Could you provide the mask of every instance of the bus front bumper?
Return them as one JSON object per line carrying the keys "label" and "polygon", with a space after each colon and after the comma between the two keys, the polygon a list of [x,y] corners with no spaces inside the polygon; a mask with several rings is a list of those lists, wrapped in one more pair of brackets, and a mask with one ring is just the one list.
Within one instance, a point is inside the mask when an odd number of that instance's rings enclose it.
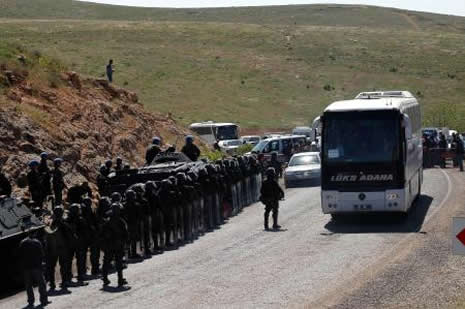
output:
{"label": "bus front bumper", "polygon": [[402,190],[390,190],[374,192],[350,192],[328,191],[321,191],[321,204],[323,213],[327,214],[342,213],[349,213],[384,212],[407,212],[406,204],[405,191],[401,189]]}

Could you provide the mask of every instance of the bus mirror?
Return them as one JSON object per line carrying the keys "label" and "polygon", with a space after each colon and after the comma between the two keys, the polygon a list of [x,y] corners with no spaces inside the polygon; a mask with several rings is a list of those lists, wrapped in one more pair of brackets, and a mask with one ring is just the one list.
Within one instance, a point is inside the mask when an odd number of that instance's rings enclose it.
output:
{"label": "bus mirror", "polygon": [[316,139],[316,129],[312,129],[310,137],[310,141],[315,141]]}
{"label": "bus mirror", "polygon": [[406,114],[404,114],[403,117],[403,127],[405,130],[405,135],[406,139],[411,139],[412,137],[412,124],[410,119],[408,115]]}

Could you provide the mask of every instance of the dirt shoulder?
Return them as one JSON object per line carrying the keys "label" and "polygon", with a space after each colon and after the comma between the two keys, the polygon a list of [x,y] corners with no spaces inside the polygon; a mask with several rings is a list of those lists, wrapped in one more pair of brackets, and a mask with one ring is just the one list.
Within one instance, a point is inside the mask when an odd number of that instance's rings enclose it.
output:
{"label": "dirt shoulder", "polygon": [[351,289],[338,289],[336,293],[323,298],[311,307],[333,308],[455,308],[465,301],[462,291],[465,284],[465,257],[452,255],[451,248],[451,235],[452,217],[465,216],[465,174],[454,169],[446,171],[450,181],[450,193],[439,211],[426,222],[418,233],[413,233],[395,247],[394,252],[384,257],[350,285]]}

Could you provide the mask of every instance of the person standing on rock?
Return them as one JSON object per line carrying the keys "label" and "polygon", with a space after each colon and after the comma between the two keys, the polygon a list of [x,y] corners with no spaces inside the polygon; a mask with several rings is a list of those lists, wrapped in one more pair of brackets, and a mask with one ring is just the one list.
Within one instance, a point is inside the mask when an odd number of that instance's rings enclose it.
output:
{"label": "person standing on rock", "polygon": [[181,151],[194,162],[197,161],[200,155],[200,151],[198,147],[193,143],[194,139],[194,137],[190,135],[187,135],[185,139],[185,144],[182,149]]}
{"label": "person standing on rock", "polygon": [[9,197],[10,196],[12,192],[12,188],[10,183],[8,179],[0,169],[0,196],[5,196]]}
{"label": "person standing on rock", "polygon": [[278,220],[279,200],[284,199],[284,193],[278,183],[276,179],[276,173],[273,167],[269,167],[266,172],[267,179],[262,184],[260,201],[265,205],[264,222],[264,226],[265,230],[269,230],[268,220],[270,212],[272,212],[273,220],[273,229],[278,229],[282,227],[278,224]]}
{"label": "person standing on rock", "polygon": [[62,205],[63,201],[62,193],[64,188],[66,187],[64,181],[64,177],[63,173],[60,168],[63,161],[61,158],[57,158],[55,159],[54,160],[54,169],[52,175],[53,175],[52,182],[55,199],[55,205]]}
{"label": "person standing on rock", "polygon": [[28,163],[30,170],[27,175],[28,185],[31,198],[34,202],[36,207],[42,208],[43,200],[43,196],[41,182],[41,178],[38,170],[39,164],[38,160],[33,160]]}
{"label": "person standing on rock", "polygon": [[113,60],[111,59],[110,58],[109,62],[106,67],[106,74],[109,82],[112,83],[113,81],[113,75],[114,71],[113,64]]}
{"label": "person standing on rock", "polygon": [[145,159],[146,157],[146,165],[150,165],[155,157],[161,152],[160,145],[161,145],[161,141],[159,137],[154,137],[153,136],[152,143],[147,149]]}

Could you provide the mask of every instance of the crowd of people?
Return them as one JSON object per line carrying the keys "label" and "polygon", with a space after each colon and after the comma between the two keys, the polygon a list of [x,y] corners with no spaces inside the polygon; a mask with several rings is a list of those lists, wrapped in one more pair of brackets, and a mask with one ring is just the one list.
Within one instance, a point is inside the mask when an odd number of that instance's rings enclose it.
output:
{"label": "crowd of people", "polygon": [[[264,227],[268,230],[268,215],[273,211],[273,228],[278,228],[278,200],[284,197],[283,191],[276,191],[278,176],[274,168],[266,169],[263,161],[254,156],[238,156],[202,164],[200,168],[183,173],[178,173],[160,181],[150,181],[134,184],[121,192],[112,192],[109,181],[111,173],[131,168],[120,159],[109,160],[100,167],[97,182],[99,194],[94,194],[86,182],[67,188],[66,201],[61,197],[66,187],[61,169],[62,158],[53,159],[54,170],[49,169],[47,164],[48,154],[42,153],[39,160],[29,161],[28,183],[33,206],[38,209],[44,208],[46,197],[53,195],[54,199],[44,234],[26,238],[21,246],[31,265],[46,265],[44,282],[48,281],[51,290],[57,289],[55,273],[58,264],[61,280],[60,288],[65,290],[69,287],[86,285],[88,279],[101,277],[104,288],[110,284],[108,276],[111,270],[116,270],[118,287],[128,284],[123,275],[123,269],[129,262],[150,257],[169,249],[177,248],[179,244],[192,242],[205,233],[213,230],[225,222],[229,216],[239,213],[244,207],[260,200],[266,205]],[[181,152],[196,161],[201,153],[189,135]],[[147,152],[147,161],[152,162],[156,155],[162,151],[159,138],[154,138]],[[35,275],[27,282],[38,281],[41,294],[44,290],[43,284],[37,279],[37,267],[28,273]],[[276,165],[279,175],[282,171],[277,156],[273,156],[271,166]],[[33,303],[32,285],[27,286],[29,304]],[[1,186],[7,191],[5,195],[11,195],[11,186]],[[262,177],[265,173],[268,177],[262,189]],[[41,303],[47,303],[46,296],[41,295]],[[32,257],[26,251],[37,250]],[[5,178],[2,173],[0,183]],[[100,256],[103,251],[103,264]],[[38,244],[43,247],[37,251]],[[38,243],[33,238],[41,239]],[[72,267],[75,260],[76,268]]]}
{"label": "crowd of people", "polygon": [[444,133],[440,131],[438,138],[432,135],[423,134],[424,167],[430,167],[439,164],[442,168],[446,168],[446,157],[452,157],[453,166],[459,168],[459,170],[463,172],[463,163],[465,151],[464,148],[464,142],[463,137],[459,134],[453,133],[451,137],[450,144],[448,141]]}

